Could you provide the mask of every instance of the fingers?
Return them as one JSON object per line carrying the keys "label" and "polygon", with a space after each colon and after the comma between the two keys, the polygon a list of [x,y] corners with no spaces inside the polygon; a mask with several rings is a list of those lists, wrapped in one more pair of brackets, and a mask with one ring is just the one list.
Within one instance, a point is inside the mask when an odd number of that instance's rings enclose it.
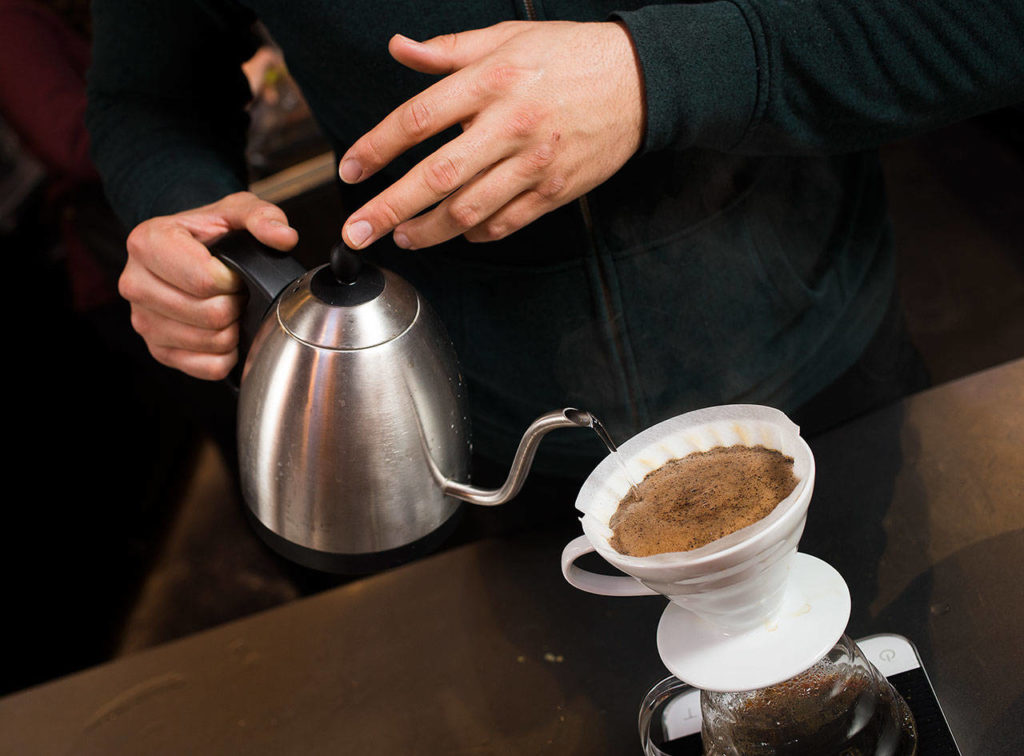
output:
{"label": "fingers", "polygon": [[397,35],[388,46],[396,59],[414,69],[447,76],[391,113],[349,149],[338,168],[344,182],[365,180],[412,146],[458,123],[464,127],[463,134],[445,145],[349,217],[342,229],[347,245],[362,249],[394,229],[396,244],[410,248],[429,246],[462,233],[472,240],[499,239],[547,211],[556,208],[607,180],[638,150],[643,131],[642,76],[628,32],[616,23],[551,22],[510,24],[435,38],[421,44]]}
{"label": "fingers", "polygon": [[154,218],[137,226],[128,237],[128,261],[119,280],[119,292],[132,304],[132,326],[144,338],[152,355],[160,362],[199,378],[218,379],[225,377],[237,360],[238,322],[244,302],[239,277],[211,254],[206,245],[232,230],[247,229],[262,243],[286,251],[297,242],[297,233],[288,226],[285,214],[277,207],[246,192],[229,196],[216,203],[174,215]]}
{"label": "fingers", "polygon": [[260,242],[280,251],[287,251],[293,248],[298,240],[298,233],[289,226],[286,215],[281,208],[271,203],[261,200],[253,194],[247,192],[231,196],[224,210],[225,218],[233,228],[245,228]]}
{"label": "fingers", "polygon": [[510,21],[482,29],[472,30],[460,33],[443,35],[418,42],[397,33],[389,42],[389,51],[395,60],[416,71],[432,74],[448,74],[479,60],[530,26],[530,22]]}
{"label": "fingers", "polygon": [[210,326],[193,326],[166,318],[162,313],[138,305],[133,307],[131,319],[133,328],[141,334],[145,334],[147,342],[152,346],[168,349],[173,348],[219,355],[229,354],[237,347],[238,337],[237,316],[233,319],[223,318],[219,322],[226,322],[221,328],[211,325],[218,320],[212,318]]}
{"label": "fingers", "polygon": [[119,293],[134,305],[142,307],[154,315],[184,326],[189,326],[205,330],[220,330],[228,327],[240,317],[243,295],[211,287],[202,294],[196,295],[179,288],[161,278],[136,259],[130,257],[119,280]]}
{"label": "fingers", "polygon": [[129,262],[122,276],[121,286],[129,285],[128,291],[121,294],[133,302],[133,297],[146,296],[152,289],[154,282],[142,274],[146,273],[174,288],[194,297],[203,298],[236,291],[241,287],[238,278],[228,268],[211,256],[207,248],[194,237],[186,224],[179,223],[172,217],[160,217],[146,222],[133,229],[127,240]]}
{"label": "fingers", "polygon": [[465,238],[471,242],[488,242],[500,240],[526,226],[541,216],[564,203],[554,204],[545,189],[542,187],[529,190],[519,195],[505,205],[483,222],[464,233]]}
{"label": "fingers", "polygon": [[287,251],[294,247],[298,240],[298,233],[289,226],[286,215],[280,207],[260,199],[252,193],[240,192],[226,197],[216,203],[169,217],[188,229],[199,242],[207,245],[232,230],[247,229],[258,241],[281,251]]}
{"label": "fingers", "polygon": [[[516,137],[529,128],[514,129],[510,139],[505,139],[507,129],[497,125],[489,130],[481,126],[477,115],[497,98],[501,98],[528,72],[523,68],[494,61],[486,63],[479,71],[465,67],[481,59],[532,25],[515,22],[460,34],[446,35],[420,43],[398,35],[388,45],[396,59],[415,69],[435,73],[455,72],[400,106],[354,144],[341,159],[338,172],[343,181],[353,183],[369,177],[416,144],[458,123],[472,123],[462,136],[443,147],[353,215],[345,223],[341,233],[348,246],[358,249],[369,245],[399,225],[438,202],[508,155]],[[452,216],[444,233],[455,235],[465,220]],[[510,121],[521,126],[523,119],[514,114]],[[455,210],[462,208],[472,215],[472,209],[455,204]],[[506,192],[503,202],[515,194]],[[433,234],[442,233],[438,225]]]}
{"label": "fingers", "polygon": [[237,359],[238,323],[245,297],[240,294],[216,294],[206,297],[194,296],[162,280],[131,256],[119,282],[119,291],[132,305],[131,323],[133,328],[145,341],[153,357],[163,364],[201,379],[218,380],[226,377]]}
{"label": "fingers", "polygon": [[500,96],[525,73],[514,66],[491,65],[480,75],[459,76],[459,70],[485,57],[529,26],[527,22],[507,22],[484,29],[437,37],[422,43],[397,35],[389,43],[389,49],[399,62],[420,71],[439,74],[452,73],[400,106],[354,144],[340,160],[339,175],[345,183],[355,183],[368,178],[414,145],[454,125],[470,121],[487,103]]}
{"label": "fingers", "polygon": [[[502,238],[544,213],[563,203],[562,192],[566,184],[560,178],[542,176],[556,154],[550,145],[543,144],[528,153],[507,158],[475,178],[433,210],[400,225],[395,229],[394,240],[398,247],[416,249],[437,244],[462,234],[475,241]],[[525,212],[536,213],[525,220]]]}
{"label": "fingers", "polygon": [[132,306],[131,326],[145,339],[151,355],[160,363],[180,370],[194,377],[206,380],[221,380],[227,376],[237,361],[238,326],[236,321],[225,328],[217,330],[190,327],[166,318],[143,307]]}
{"label": "fingers", "polygon": [[455,75],[435,84],[409,100],[390,113],[382,121],[353,144],[343,157],[339,166],[339,177],[348,184],[361,181],[375,173],[411,147],[452,126],[470,119],[481,106],[481,91],[466,78]]}
{"label": "fingers", "polygon": [[228,354],[210,354],[170,348],[149,346],[149,352],[161,364],[181,371],[193,377],[204,380],[222,380],[228,376],[238,359],[238,351],[233,351]]}
{"label": "fingers", "polygon": [[343,238],[350,247],[358,249],[367,246],[388,233],[398,225],[442,200],[468,182],[479,173],[503,159],[513,146],[511,142],[493,139],[487,128],[473,128],[453,140],[419,163],[408,173],[350,216],[342,228]]}

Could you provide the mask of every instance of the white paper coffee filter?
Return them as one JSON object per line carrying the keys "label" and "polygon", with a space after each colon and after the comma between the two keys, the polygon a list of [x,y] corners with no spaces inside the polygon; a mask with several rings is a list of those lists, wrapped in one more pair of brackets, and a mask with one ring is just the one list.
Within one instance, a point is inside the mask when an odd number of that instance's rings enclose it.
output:
{"label": "white paper coffee filter", "polygon": [[583,513],[582,528],[595,548],[606,560],[631,574],[655,580],[674,580],[710,559],[717,562],[726,550],[746,542],[784,517],[797,503],[806,508],[805,488],[813,485],[813,458],[796,425],[781,411],[760,405],[726,405],[698,410],[672,418],[649,428],[626,442],[619,449],[619,456],[634,481],[638,483],[650,472],[671,460],[684,457],[693,452],[738,444],[749,446],[763,445],[793,458],[797,487],[768,516],[753,524],[698,549],[640,557],[624,555],[612,548],[608,540],[613,536],[608,522],[629,490],[630,483],[620,464],[611,454],[601,462],[582,486],[575,507]]}

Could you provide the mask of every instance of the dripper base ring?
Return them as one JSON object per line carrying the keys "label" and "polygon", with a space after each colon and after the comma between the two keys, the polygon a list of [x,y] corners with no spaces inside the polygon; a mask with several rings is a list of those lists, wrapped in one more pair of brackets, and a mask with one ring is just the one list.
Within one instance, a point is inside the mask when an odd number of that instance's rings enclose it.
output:
{"label": "dripper base ring", "polygon": [[780,610],[773,618],[749,630],[730,635],[692,612],[670,603],[660,619],[657,635],[657,643],[660,656],[667,669],[680,680],[700,689],[728,692],[757,689],[784,681],[809,668],[830,650],[846,629],[851,607],[849,590],[841,575],[829,564],[807,554],[795,553],[790,561],[788,581]]}

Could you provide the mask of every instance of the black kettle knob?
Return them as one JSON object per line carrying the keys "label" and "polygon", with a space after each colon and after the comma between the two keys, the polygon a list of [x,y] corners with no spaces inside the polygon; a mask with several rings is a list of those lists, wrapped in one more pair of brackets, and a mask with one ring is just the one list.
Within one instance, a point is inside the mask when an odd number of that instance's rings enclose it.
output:
{"label": "black kettle knob", "polygon": [[362,261],[359,255],[347,247],[344,243],[339,241],[332,249],[330,255],[330,269],[339,283],[346,284],[354,284],[357,280],[362,267]]}
{"label": "black kettle knob", "polygon": [[314,274],[310,282],[310,290],[318,299],[327,304],[335,306],[351,307],[371,301],[383,292],[385,283],[383,275],[375,266],[364,263],[360,255],[351,250],[342,242],[338,242],[331,250],[329,263]]}

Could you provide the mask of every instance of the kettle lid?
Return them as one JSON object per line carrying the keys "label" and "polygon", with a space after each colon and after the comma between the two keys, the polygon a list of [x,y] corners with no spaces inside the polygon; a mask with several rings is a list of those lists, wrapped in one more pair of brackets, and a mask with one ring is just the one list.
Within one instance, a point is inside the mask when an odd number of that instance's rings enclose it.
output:
{"label": "kettle lid", "polygon": [[365,349],[391,341],[406,331],[416,320],[420,307],[418,293],[409,283],[394,273],[364,262],[340,242],[332,251],[331,262],[309,271],[294,282],[281,294],[277,308],[278,321],[296,339],[315,347],[339,350]]}

